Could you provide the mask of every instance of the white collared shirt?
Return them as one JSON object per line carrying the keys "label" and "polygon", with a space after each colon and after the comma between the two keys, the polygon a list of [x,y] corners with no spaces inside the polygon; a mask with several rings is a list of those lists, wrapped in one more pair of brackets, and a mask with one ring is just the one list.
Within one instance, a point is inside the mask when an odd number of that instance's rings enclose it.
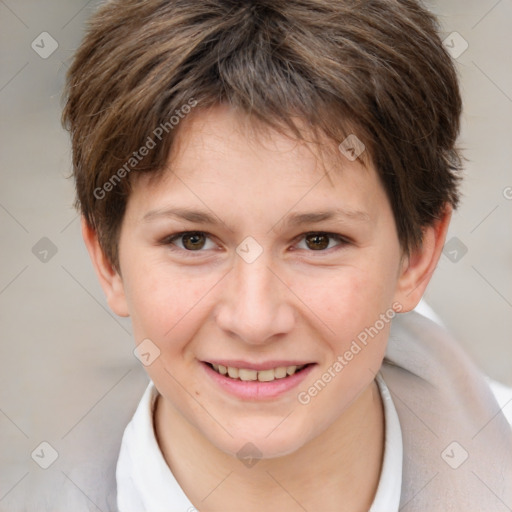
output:
{"label": "white collared shirt", "polygon": [[[118,507],[120,512],[195,512],[196,510],[183,491],[167,465],[161,452],[154,433],[153,418],[154,404],[159,393],[151,381],[142,398],[132,419],[126,428],[123,437],[116,470]],[[385,442],[383,464],[376,494],[369,512],[397,512],[399,507],[402,477],[402,453],[403,449],[401,430],[397,413],[388,389],[379,373],[376,379],[384,406],[385,426]]]}

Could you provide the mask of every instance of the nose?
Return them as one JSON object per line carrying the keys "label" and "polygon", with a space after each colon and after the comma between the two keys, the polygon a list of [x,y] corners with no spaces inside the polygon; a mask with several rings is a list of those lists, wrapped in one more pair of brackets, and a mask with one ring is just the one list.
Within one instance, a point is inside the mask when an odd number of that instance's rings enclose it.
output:
{"label": "nose", "polygon": [[241,258],[237,257],[232,270],[228,275],[216,308],[216,317],[217,325],[231,336],[235,336],[247,344],[260,345],[267,343],[278,335],[290,332],[295,324],[295,316],[292,300],[293,294],[277,273],[270,268],[269,261],[263,253],[255,262],[248,263]]}

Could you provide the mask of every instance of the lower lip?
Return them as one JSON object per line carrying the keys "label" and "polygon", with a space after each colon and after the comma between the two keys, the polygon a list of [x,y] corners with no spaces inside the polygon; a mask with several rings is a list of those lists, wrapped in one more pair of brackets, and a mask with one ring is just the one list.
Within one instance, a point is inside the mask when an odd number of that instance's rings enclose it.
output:
{"label": "lower lip", "polygon": [[280,379],[275,379],[269,382],[251,381],[244,381],[230,378],[220,374],[214,370],[206,363],[201,363],[207,374],[225,391],[232,395],[245,400],[263,400],[278,397],[288,392],[299,385],[308,375],[316,364],[311,364],[296,374]]}

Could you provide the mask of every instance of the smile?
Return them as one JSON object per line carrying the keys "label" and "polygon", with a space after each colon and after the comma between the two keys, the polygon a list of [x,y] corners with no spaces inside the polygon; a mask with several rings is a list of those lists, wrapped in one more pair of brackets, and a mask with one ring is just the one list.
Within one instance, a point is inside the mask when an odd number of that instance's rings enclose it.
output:
{"label": "smile", "polygon": [[259,371],[253,369],[239,368],[217,364],[206,363],[215,371],[221,375],[226,376],[234,380],[249,381],[270,382],[279,379],[284,379],[293,375],[304,369],[308,364],[298,366],[294,365],[288,366],[282,366]]}
{"label": "smile", "polygon": [[204,370],[216,389],[242,400],[256,401],[265,400],[273,400],[291,391],[304,381],[317,365],[316,363],[304,363],[304,361],[278,360],[261,363],[252,363],[241,360],[218,360],[213,362],[201,361],[201,366]]}

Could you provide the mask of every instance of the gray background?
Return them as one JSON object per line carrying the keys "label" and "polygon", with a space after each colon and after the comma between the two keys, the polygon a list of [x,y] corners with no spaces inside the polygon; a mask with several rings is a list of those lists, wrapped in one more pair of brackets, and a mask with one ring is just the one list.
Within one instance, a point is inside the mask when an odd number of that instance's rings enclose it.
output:
{"label": "gray background", "polygon": [[[7,455],[10,471],[0,471],[0,507],[17,494],[26,492],[27,475],[39,470],[29,456],[43,439],[58,447],[64,445],[88,418],[111,400],[109,407],[132,389],[139,389],[144,373],[132,352],[133,343],[129,321],[115,317],[108,309],[82,242],[77,215],[73,208],[73,182],[65,177],[70,174],[70,148],[67,134],[60,128],[61,92],[68,61],[81,38],[84,22],[97,2],[31,1],[0,0],[0,48],[1,62],[0,95],[1,184],[0,191],[0,230],[2,253],[0,272],[1,357],[0,384],[0,431],[10,445],[1,447],[3,459]],[[463,202],[450,225],[449,244],[424,297],[466,350],[490,377],[512,386],[512,251],[511,222],[512,204],[512,0],[451,0],[430,4],[443,25],[443,39],[456,30],[468,44],[468,49],[456,58],[465,104],[461,141],[467,159]],[[57,50],[44,59],[30,45],[43,32],[48,32],[58,43]],[[460,50],[462,41],[452,38],[455,51]],[[40,52],[50,49],[48,38]]]}

